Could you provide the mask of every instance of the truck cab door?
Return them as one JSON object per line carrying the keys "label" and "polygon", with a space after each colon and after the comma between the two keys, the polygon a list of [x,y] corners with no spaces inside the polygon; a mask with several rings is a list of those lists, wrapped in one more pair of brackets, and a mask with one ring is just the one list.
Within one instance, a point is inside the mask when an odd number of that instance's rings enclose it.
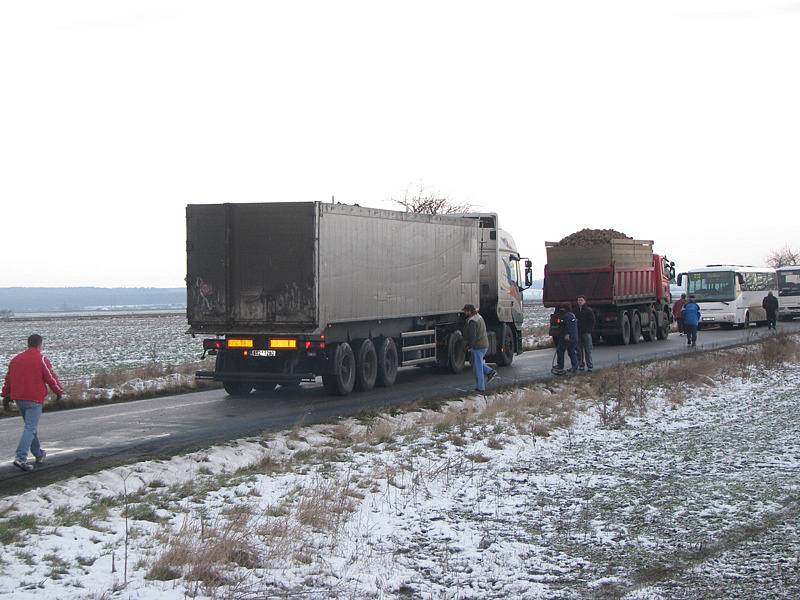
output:
{"label": "truck cab door", "polygon": [[513,322],[521,329],[524,316],[522,302],[522,278],[520,264],[520,258],[517,254],[502,252],[500,258],[500,273],[498,279],[499,296],[498,301],[498,317],[501,322]]}

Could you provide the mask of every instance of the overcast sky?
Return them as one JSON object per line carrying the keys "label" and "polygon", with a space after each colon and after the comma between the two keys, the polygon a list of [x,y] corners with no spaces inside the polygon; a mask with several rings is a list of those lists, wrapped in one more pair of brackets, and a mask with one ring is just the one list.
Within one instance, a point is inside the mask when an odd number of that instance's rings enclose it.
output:
{"label": "overcast sky", "polygon": [[719,262],[760,264],[771,249],[787,244],[800,248],[800,4],[790,0],[735,0],[455,2],[115,2],[2,2],[0,15],[0,286],[182,286],[185,268],[185,204],[194,203],[331,200],[388,208],[390,200],[420,186],[495,213],[541,272],[545,245],[583,227],[612,227],[638,238],[650,239],[682,269]]}

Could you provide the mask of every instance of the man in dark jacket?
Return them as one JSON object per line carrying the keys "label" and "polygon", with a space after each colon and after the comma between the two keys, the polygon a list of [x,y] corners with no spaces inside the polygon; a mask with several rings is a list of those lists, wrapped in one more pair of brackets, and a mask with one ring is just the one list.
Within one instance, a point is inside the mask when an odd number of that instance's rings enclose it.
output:
{"label": "man in dark jacket", "polygon": [[688,301],[684,306],[681,313],[683,318],[684,329],[687,337],[687,346],[695,347],[696,343],[698,328],[701,318],[700,306],[697,304],[693,295],[690,295]]}
{"label": "man in dark jacket", "polygon": [[577,372],[578,366],[577,348],[578,346],[578,331],[577,320],[572,310],[571,305],[567,304],[563,309],[561,316],[561,332],[558,338],[558,344],[556,353],[557,357],[557,366],[553,368],[553,372],[560,375],[565,373],[564,367],[565,351],[569,354],[571,365],[571,373]]}
{"label": "man in dark jacket", "polygon": [[593,344],[592,337],[595,327],[596,321],[594,312],[586,303],[585,296],[578,296],[577,301],[578,308],[575,314],[577,320],[578,334],[579,338],[578,343],[579,371],[585,369],[590,373],[593,369],[593,363],[592,358]]}
{"label": "man in dark jacket", "polygon": [[677,328],[680,335],[684,335],[684,330],[682,312],[683,308],[687,302],[686,295],[684,292],[680,297],[680,299],[675,302],[672,309],[673,317],[677,324]]}
{"label": "man in dark jacket", "polygon": [[770,329],[776,330],[776,323],[779,306],[779,299],[774,296],[771,290],[766,297],[765,296],[762,302],[762,307],[765,309],[767,317],[768,327]]}
{"label": "man in dark jacket", "polygon": [[28,339],[28,349],[14,357],[10,362],[1,394],[3,398],[15,401],[24,422],[24,429],[17,448],[13,465],[24,471],[29,471],[34,468],[27,460],[29,450],[34,455],[36,464],[42,463],[47,453],[41,448],[38,437],[38,425],[42,412],[44,400],[48,393],[48,387],[60,399],[63,390],[49,360],[41,353],[43,344],[42,336],[33,333]]}
{"label": "man in dark jacket", "polygon": [[491,381],[497,374],[495,370],[485,364],[484,358],[489,346],[486,326],[484,320],[473,305],[467,303],[462,310],[467,318],[465,337],[466,347],[470,354],[470,361],[476,381],[476,390],[484,393],[486,382]]}

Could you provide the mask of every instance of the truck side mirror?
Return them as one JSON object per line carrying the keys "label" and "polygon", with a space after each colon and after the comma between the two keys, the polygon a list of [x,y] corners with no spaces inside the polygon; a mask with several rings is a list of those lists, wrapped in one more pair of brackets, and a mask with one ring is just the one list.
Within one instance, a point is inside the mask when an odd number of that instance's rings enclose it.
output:
{"label": "truck side mirror", "polygon": [[736,274],[737,280],[740,286],[743,286],[744,284],[744,278],[742,273],[738,273],[738,271]]}
{"label": "truck side mirror", "polygon": [[526,258],[525,263],[525,289],[529,289],[532,285],[533,281],[532,276],[532,261]]}
{"label": "truck side mirror", "polygon": [[679,273],[677,279],[677,284],[678,286],[682,286],[682,280],[685,273]]}

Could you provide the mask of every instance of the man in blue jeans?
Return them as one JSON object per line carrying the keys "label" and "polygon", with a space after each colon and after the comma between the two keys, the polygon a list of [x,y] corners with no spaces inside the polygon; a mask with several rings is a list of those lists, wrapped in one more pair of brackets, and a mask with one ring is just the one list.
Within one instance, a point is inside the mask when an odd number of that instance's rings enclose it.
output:
{"label": "man in blue jeans", "polygon": [[49,360],[42,354],[43,340],[39,334],[33,334],[28,339],[28,349],[11,359],[1,394],[3,398],[15,401],[24,422],[24,428],[16,452],[16,457],[12,464],[23,471],[33,470],[33,465],[27,461],[29,450],[34,456],[36,464],[40,464],[47,454],[41,447],[38,437],[38,424],[41,416],[44,400],[48,393],[48,386],[59,399],[64,392]]}
{"label": "man in blue jeans", "polygon": [[681,312],[683,319],[684,328],[687,338],[687,345],[691,347],[695,347],[697,337],[698,327],[701,320],[701,313],[699,305],[696,303],[694,295],[690,295],[688,301],[684,306]]}
{"label": "man in blue jeans", "polygon": [[467,318],[465,337],[466,346],[470,353],[470,361],[476,381],[476,390],[484,393],[486,383],[492,380],[497,374],[495,370],[485,364],[484,358],[489,346],[486,326],[484,320],[478,313],[474,305],[466,304],[462,310]]}

